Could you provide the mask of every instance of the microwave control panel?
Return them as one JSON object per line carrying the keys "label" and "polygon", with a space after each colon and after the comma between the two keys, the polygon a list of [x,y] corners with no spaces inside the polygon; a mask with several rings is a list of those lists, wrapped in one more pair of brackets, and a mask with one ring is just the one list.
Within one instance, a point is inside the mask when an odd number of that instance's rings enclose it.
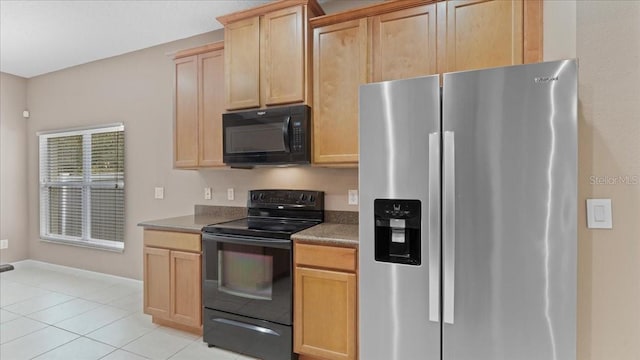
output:
{"label": "microwave control panel", "polygon": [[293,121],[292,124],[293,133],[292,150],[294,152],[298,152],[303,151],[303,142],[304,136],[302,126],[302,122],[300,121]]}

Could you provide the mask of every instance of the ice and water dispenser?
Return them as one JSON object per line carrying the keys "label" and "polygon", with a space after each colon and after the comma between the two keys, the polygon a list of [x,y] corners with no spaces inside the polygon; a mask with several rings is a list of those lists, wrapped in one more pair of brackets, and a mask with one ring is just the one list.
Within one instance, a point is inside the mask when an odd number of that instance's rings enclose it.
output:
{"label": "ice and water dispenser", "polygon": [[417,200],[377,199],[374,202],[375,224],[375,261],[417,265],[421,265],[421,202]]}

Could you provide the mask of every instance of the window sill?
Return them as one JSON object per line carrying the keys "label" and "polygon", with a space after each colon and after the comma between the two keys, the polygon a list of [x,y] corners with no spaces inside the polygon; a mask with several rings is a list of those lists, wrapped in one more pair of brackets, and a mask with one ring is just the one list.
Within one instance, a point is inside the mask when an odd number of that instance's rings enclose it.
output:
{"label": "window sill", "polygon": [[119,253],[124,253],[124,243],[120,243],[114,242],[113,244],[109,244],[104,242],[97,242],[77,240],[67,240],[55,238],[45,238],[41,237],[40,241],[49,243],[74,246],[79,247],[88,248],[107,251]]}

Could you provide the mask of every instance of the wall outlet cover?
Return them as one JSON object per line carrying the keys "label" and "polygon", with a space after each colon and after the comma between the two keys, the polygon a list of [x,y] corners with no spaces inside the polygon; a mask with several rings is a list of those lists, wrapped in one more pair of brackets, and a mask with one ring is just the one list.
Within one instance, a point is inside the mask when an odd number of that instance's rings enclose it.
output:
{"label": "wall outlet cover", "polygon": [[234,189],[232,188],[228,188],[227,191],[227,199],[231,201],[234,200]]}
{"label": "wall outlet cover", "polygon": [[163,199],[164,197],[164,188],[162,187],[155,187],[155,199]]}
{"label": "wall outlet cover", "polygon": [[207,200],[211,200],[212,198],[212,189],[209,187],[205,187],[204,190],[204,199]]}
{"label": "wall outlet cover", "polygon": [[0,249],[7,249],[8,247],[8,239],[2,239],[4,240],[0,240]]}
{"label": "wall outlet cover", "polygon": [[358,190],[348,190],[348,204],[351,205],[358,205],[359,199]]}

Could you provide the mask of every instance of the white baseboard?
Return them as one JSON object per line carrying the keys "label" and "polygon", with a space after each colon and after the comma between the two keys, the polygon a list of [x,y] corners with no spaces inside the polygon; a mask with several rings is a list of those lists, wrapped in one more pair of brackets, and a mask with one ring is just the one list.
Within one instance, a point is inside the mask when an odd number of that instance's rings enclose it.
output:
{"label": "white baseboard", "polygon": [[45,262],[37,260],[30,259],[26,259],[10,263],[17,269],[24,268],[30,268],[48,269],[59,272],[64,273],[81,273],[92,276],[97,276],[110,278],[121,281],[130,282],[133,284],[138,285],[142,284],[142,281],[134,279],[98,272],[77,268]]}

